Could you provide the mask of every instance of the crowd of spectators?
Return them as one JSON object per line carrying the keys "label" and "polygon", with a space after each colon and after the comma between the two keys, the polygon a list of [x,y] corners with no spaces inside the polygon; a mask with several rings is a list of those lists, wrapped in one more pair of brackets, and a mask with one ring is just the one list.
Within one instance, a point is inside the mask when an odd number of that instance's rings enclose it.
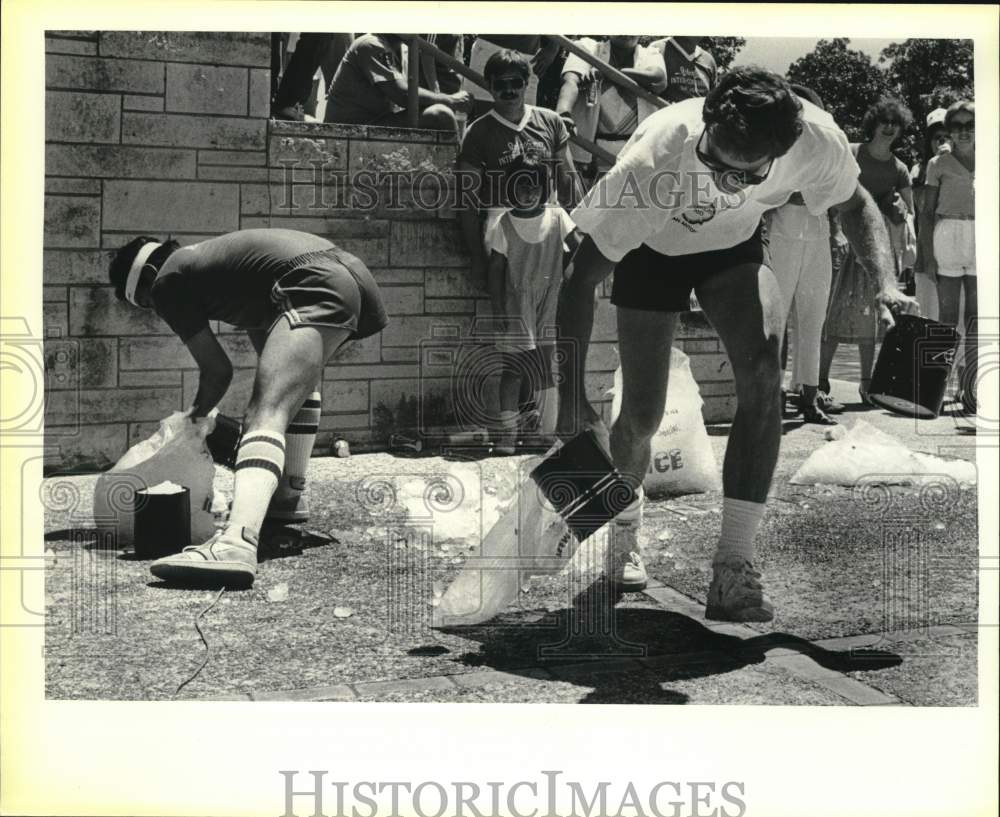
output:
{"label": "crowd of spectators", "polygon": [[[456,131],[461,144],[456,168],[473,176],[480,207],[459,209],[463,238],[472,259],[472,278],[493,294],[496,308],[522,304],[516,325],[535,342],[550,316],[545,308],[529,309],[522,295],[513,293],[524,253],[509,247],[566,232],[567,213],[612,163],[639,124],[661,107],[709,93],[719,80],[719,70],[702,37],[572,36],[572,48],[562,38],[542,35],[426,35],[419,35],[452,58],[449,62],[421,49],[418,98],[420,127]],[[862,126],[864,141],[850,146],[860,169],[860,181],[879,205],[889,237],[888,247],[901,286],[917,296],[924,314],[967,331],[976,309],[974,222],[974,105],[967,100],[927,115],[922,159],[909,171],[896,153],[913,116],[902,101],[886,97],[869,108]],[[831,415],[844,409],[829,396],[831,367],[838,344],[855,344],[859,350],[859,396],[865,405],[880,331],[871,283],[832,215],[827,219],[807,215],[799,193],[764,219],[772,241],[772,264],[784,297],[794,355],[788,394],[806,422],[832,423]],[[410,124],[408,34],[300,34],[275,88],[271,115],[277,118],[404,127]],[[513,175],[527,173],[537,182],[538,166],[545,166],[543,202],[562,216],[539,220],[536,208],[517,207],[510,199]],[[822,109],[822,101],[808,88],[798,86],[797,96]],[[519,407],[536,405],[525,380],[520,386]],[[975,373],[974,349],[965,348],[965,373]],[[553,268],[538,272],[546,282],[558,281],[562,272]],[[608,76],[616,71],[635,84],[628,88]],[[563,254],[547,249],[543,254],[551,267]],[[975,398],[961,388],[957,397],[972,407]],[[503,274],[496,273],[498,253],[506,261]],[[287,35],[275,35],[276,50],[280,51]],[[512,401],[510,380],[504,408]]]}

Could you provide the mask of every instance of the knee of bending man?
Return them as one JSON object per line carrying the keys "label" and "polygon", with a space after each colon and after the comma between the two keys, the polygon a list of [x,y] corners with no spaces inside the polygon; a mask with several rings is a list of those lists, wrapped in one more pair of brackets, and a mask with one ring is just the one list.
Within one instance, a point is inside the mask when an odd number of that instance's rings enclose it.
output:
{"label": "knee of bending man", "polygon": [[740,367],[736,368],[736,385],[741,401],[747,400],[765,402],[774,399],[779,392],[782,380],[782,373],[777,342],[772,343],[769,341],[761,351]]}
{"label": "knee of bending man", "polygon": [[643,440],[648,440],[652,438],[660,426],[663,415],[663,407],[658,408],[654,406],[640,406],[632,407],[624,406],[616,424],[616,428],[619,433],[625,431],[632,439]]}

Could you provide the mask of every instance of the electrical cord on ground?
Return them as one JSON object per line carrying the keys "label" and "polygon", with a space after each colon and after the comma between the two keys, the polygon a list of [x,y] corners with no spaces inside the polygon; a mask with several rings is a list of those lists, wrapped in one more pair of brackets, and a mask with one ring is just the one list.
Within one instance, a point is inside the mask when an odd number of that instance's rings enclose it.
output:
{"label": "electrical cord on ground", "polygon": [[181,683],[173,693],[174,697],[187,685],[198,677],[210,660],[212,653],[212,648],[203,631],[200,625],[200,619],[214,607],[226,590],[223,586],[208,606],[201,610],[194,618],[194,626],[205,646],[206,650],[203,660],[194,673]]}

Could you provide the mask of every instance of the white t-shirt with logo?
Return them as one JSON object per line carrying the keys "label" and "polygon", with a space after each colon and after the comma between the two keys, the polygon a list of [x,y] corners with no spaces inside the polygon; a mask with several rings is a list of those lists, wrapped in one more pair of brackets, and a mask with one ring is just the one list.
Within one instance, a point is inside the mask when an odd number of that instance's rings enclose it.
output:
{"label": "white t-shirt with logo", "polygon": [[764,212],[784,204],[793,192],[800,190],[809,212],[816,216],[851,197],[857,185],[860,171],[845,136],[830,115],[803,99],[803,133],[786,155],[775,159],[764,182],[732,194],[718,190],[711,172],[697,158],[695,148],[705,128],[702,118],[703,99],[693,98],[662,109],[643,121],[621,152],[614,167],[598,181],[571,215],[579,230],[591,236],[601,253],[615,263],[642,243],[665,255],[687,255],[732,247],[752,237]]}

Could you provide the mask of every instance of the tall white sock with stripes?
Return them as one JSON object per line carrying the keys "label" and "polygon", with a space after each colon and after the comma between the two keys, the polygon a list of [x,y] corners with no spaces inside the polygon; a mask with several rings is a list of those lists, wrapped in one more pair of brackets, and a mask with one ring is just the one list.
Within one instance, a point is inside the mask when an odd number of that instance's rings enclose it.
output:
{"label": "tall white sock with stripes", "polygon": [[285,460],[285,449],[284,434],[268,431],[255,431],[244,435],[237,452],[235,467],[234,499],[229,521],[230,526],[236,525],[249,528],[256,534],[260,531],[269,503],[281,476]]}
{"label": "tall white sock with stripes", "polygon": [[287,428],[285,438],[285,461],[283,475],[275,492],[277,498],[287,500],[297,497],[305,488],[307,470],[317,435],[321,411],[321,392],[316,390],[309,395]]}

